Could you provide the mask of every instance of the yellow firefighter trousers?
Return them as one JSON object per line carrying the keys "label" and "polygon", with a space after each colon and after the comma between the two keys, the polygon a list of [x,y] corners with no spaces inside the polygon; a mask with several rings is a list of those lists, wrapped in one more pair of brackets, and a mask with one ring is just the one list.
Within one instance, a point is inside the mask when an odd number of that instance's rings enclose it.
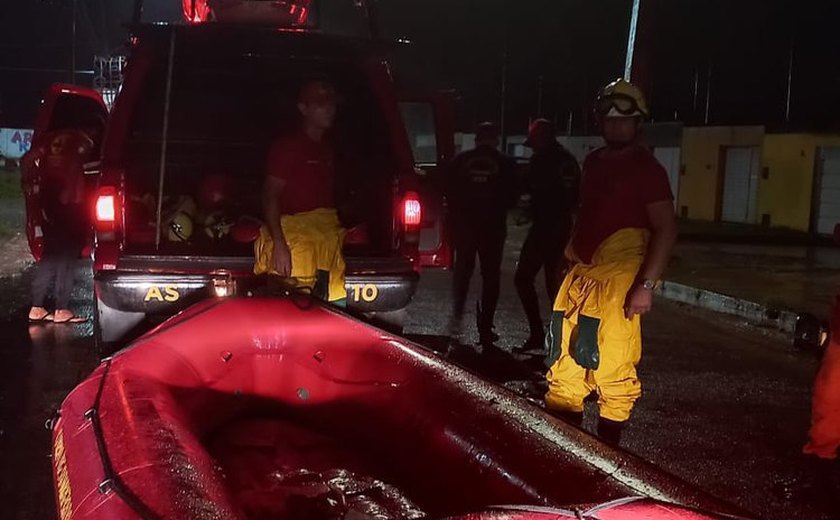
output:
{"label": "yellow firefighter trousers", "polygon": [[[315,288],[320,279],[327,277],[328,301],[337,302],[346,299],[345,274],[345,264],[342,253],[345,231],[340,225],[337,213],[334,209],[317,209],[312,211],[293,215],[285,215],[281,217],[281,226],[291,254],[291,277],[295,279],[299,287]],[[273,257],[274,243],[267,226],[263,226],[259,237],[255,243],[255,274],[276,274]]]}
{"label": "yellow firefighter trousers", "polygon": [[[566,253],[572,264],[555,301],[551,331],[548,336],[549,350],[557,353],[547,375],[549,389],[545,398],[547,408],[559,411],[582,412],[584,408],[584,399],[594,391],[598,392],[601,417],[620,423],[628,420],[635,401],[641,396],[641,385],[637,377],[636,368],[641,356],[641,318],[637,316],[630,320],[626,319],[624,308],[627,294],[634,282],[646,253],[649,231],[642,229],[628,228],[617,232],[602,243],[594,255],[591,264],[583,264],[569,247]],[[591,368],[585,368],[576,360],[582,357],[577,349],[597,352],[595,363],[585,363]]]}

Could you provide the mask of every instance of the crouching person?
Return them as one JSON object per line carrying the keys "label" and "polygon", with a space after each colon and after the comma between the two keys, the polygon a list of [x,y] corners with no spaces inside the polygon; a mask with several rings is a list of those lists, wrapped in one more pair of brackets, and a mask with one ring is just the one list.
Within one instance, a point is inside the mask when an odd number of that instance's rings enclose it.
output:
{"label": "crouching person", "polygon": [[255,243],[255,274],[268,274],[283,286],[296,289],[310,290],[314,296],[341,306],[346,305],[345,266],[342,251],[345,231],[340,225],[335,202],[335,177],[333,151],[328,134],[333,125],[337,107],[337,98],[334,86],[324,81],[312,81],[305,84],[300,91],[297,106],[300,116],[300,126],[296,132],[281,137],[272,144],[268,157],[263,198],[266,225],[262,228],[259,239]]}

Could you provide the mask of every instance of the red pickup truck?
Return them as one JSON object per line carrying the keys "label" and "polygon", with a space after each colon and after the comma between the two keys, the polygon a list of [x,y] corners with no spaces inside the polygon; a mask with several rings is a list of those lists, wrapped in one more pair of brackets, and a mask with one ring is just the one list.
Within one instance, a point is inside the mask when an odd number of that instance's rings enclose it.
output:
{"label": "red pickup truck", "polygon": [[[132,46],[122,88],[109,115],[95,90],[60,84],[49,90],[38,118],[33,145],[51,131],[76,128],[107,120],[101,145],[97,142],[95,154],[100,159],[89,173],[95,187],[91,194],[96,341],[109,348],[200,300],[251,291],[262,282],[253,277],[253,230],[263,216],[260,201],[267,151],[273,139],[294,128],[296,89],[309,78],[327,79],[336,85],[342,100],[332,138],[335,147],[339,208],[350,230],[345,248],[349,310],[397,330],[401,328],[422,265],[448,267],[452,256],[444,230],[442,197],[433,185],[434,171],[454,155],[454,117],[449,95],[398,96],[385,58],[386,46],[374,40],[332,36],[301,28],[256,27],[242,24],[202,23],[190,25],[141,25],[133,27]],[[28,233],[34,256],[40,255],[40,230],[37,211],[29,211]],[[29,206],[37,207],[37,172],[23,172]],[[202,206],[209,188],[211,202]]]}

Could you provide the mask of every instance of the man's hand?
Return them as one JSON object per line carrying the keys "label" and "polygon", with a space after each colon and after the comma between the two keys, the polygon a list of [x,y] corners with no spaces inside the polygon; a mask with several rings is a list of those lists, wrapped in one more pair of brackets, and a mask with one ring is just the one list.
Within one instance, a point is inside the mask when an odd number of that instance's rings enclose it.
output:
{"label": "man's hand", "polygon": [[646,289],[639,284],[635,284],[628,293],[625,303],[625,315],[628,320],[632,319],[636,315],[642,316],[651,310],[653,299],[653,291]]}
{"label": "man's hand", "polygon": [[290,277],[292,269],[291,255],[287,244],[281,240],[275,242],[273,255],[274,263],[274,267],[280,277]]}

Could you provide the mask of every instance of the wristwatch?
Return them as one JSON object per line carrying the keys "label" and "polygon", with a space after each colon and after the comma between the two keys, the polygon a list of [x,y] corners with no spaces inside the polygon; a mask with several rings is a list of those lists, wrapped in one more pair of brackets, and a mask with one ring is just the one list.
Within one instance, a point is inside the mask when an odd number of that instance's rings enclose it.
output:
{"label": "wristwatch", "polygon": [[643,289],[652,291],[656,289],[658,282],[654,280],[652,280],[646,279],[642,281],[640,285]]}

